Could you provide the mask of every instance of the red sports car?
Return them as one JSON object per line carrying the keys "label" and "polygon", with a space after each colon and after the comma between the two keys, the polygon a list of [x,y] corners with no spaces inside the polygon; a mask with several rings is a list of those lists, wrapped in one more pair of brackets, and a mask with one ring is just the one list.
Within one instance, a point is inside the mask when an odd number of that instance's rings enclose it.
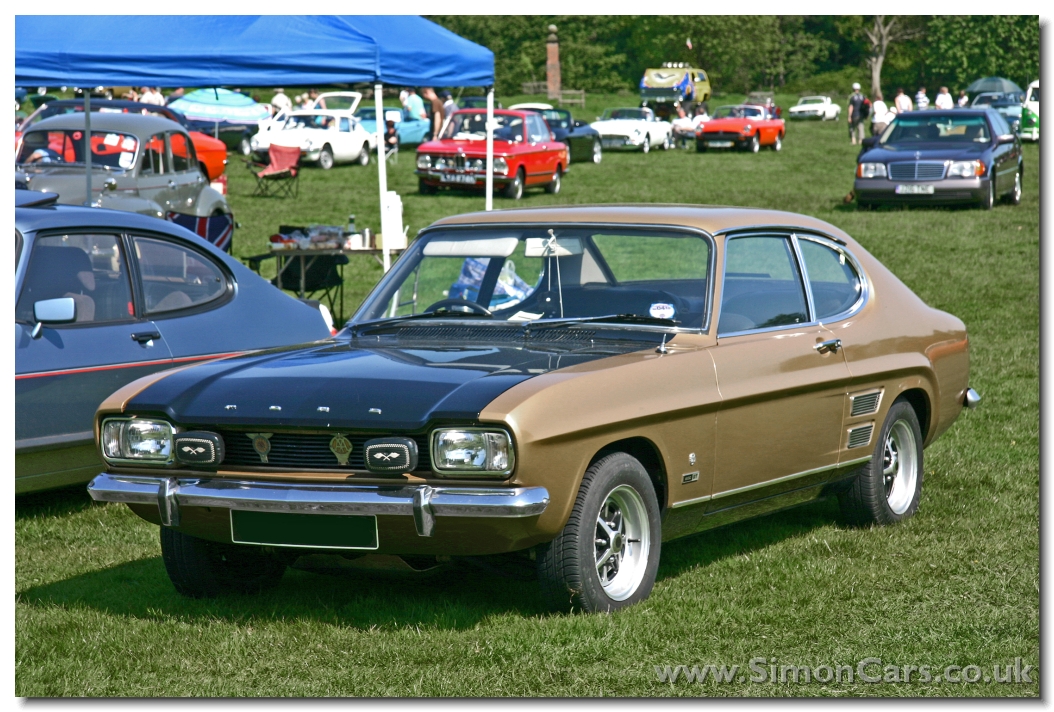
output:
{"label": "red sports car", "polygon": [[713,148],[737,148],[755,153],[763,146],[771,146],[776,152],[782,149],[782,140],[785,135],[785,120],[776,117],[774,107],[744,104],[733,106],[721,106],[714,111],[713,118],[701,125],[696,134],[696,149],[700,152]]}
{"label": "red sports car", "polygon": [[[495,110],[494,149],[494,185],[503,189],[505,197],[519,200],[527,186],[543,186],[548,193],[558,193],[569,162],[568,147],[555,139],[543,117],[534,111]],[[485,188],[486,170],[486,112],[482,110],[461,110],[453,114],[440,139],[421,144],[417,150],[417,174],[419,178],[419,189],[422,194],[433,194],[441,187]]]}

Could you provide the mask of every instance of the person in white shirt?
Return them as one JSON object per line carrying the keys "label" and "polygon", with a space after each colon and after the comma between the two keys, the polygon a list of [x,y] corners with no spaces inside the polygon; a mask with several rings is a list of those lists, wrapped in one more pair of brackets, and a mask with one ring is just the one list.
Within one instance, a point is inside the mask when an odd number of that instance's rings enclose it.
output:
{"label": "person in white shirt", "polygon": [[942,86],[939,91],[938,95],[935,100],[935,107],[938,109],[952,109],[954,106],[954,102],[946,86]]}
{"label": "person in white shirt", "polygon": [[920,87],[915,97],[915,103],[919,110],[925,110],[929,108],[929,99],[926,93],[925,87]]}
{"label": "person in white shirt", "polygon": [[140,102],[155,105],[165,106],[165,101],[159,90],[148,87],[142,87],[142,89],[139,100]]}
{"label": "person in white shirt", "polygon": [[289,111],[292,107],[292,101],[284,92],[284,88],[276,88],[274,97],[272,98],[271,103],[274,108],[276,114],[277,114],[284,110]]}
{"label": "person in white shirt", "polygon": [[958,108],[964,108],[968,107],[969,101],[967,94],[965,90],[960,90],[959,97],[957,102]]}
{"label": "person in white shirt", "polygon": [[694,139],[695,133],[692,118],[687,115],[683,108],[678,101],[675,105],[677,118],[672,120],[671,125],[673,138],[676,144],[684,148],[689,140]]}
{"label": "person in white shirt", "polygon": [[912,109],[912,102],[909,96],[905,94],[903,88],[898,88],[894,103],[896,113],[901,113],[913,110]]}
{"label": "person in white shirt", "polygon": [[871,136],[879,136],[893,119],[895,114],[890,111],[887,105],[884,101],[881,91],[875,93],[875,99],[872,104]]}

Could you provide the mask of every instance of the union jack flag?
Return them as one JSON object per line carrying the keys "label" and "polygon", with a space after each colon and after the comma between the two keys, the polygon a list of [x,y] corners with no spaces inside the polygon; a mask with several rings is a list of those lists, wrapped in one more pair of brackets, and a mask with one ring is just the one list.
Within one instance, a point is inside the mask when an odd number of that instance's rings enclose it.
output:
{"label": "union jack flag", "polygon": [[195,233],[220,249],[230,253],[234,226],[233,217],[227,214],[209,217],[202,217],[172,212],[168,212],[165,218]]}

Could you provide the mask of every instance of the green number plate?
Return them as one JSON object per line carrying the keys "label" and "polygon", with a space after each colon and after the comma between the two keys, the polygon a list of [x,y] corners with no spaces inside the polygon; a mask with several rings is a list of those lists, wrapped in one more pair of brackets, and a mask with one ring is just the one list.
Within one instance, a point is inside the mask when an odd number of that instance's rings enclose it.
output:
{"label": "green number plate", "polygon": [[378,549],[378,539],[376,517],[372,515],[336,515],[230,510],[232,539],[236,543],[257,544],[294,547],[348,549]]}

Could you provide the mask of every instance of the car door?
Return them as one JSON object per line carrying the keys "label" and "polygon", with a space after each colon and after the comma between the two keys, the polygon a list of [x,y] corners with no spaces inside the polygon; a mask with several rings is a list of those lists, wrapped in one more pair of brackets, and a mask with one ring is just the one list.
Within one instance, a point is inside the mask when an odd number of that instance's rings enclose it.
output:
{"label": "car door", "polygon": [[[124,239],[115,233],[72,230],[58,234],[37,235],[33,240],[28,266],[16,304],[15,343],[16,441],[37,441],[41,438],[89,438],[95,409],[106,397],[133,379],[170,366],[172,354],[156,327],[135,305]],[[74,323],[44,326],[36,339],[32,334],[35,325],[34,304],[41,300],[72,297],[77,309]]]}
{"label": "car door", "polygon": [[829,331],[813,319],[794,238],[786,233],[737,235],[726,240],[717,345],[710,349],[716,368],[723,405],[717,416],[716,461],[713,498],[708,508],[714,511],[823,481],[837,464],[844,397],[850,373],[841,354],[822,346],[833,339]]}
{"label": "car door", "polygon": [[994,111],[988,111],[989,122],[993,133],[992,140],[992,161],[993,165],[991,179],[995,181],[995,193],[997,198],[1002,194],[1009,191],[1013,187],[1014,175],[1017,169],[1019,150],[1018,142],[999,143],[999,136],[1009,135],[1013,132],[1003,117]]}
{"label": "car door", "polygon": [[529,183],[533,177],[534,182],[547,182],[548,178],[554,173],[559,154],[550,147],[551,137],[547,124],[538,114],[531,113],[526,116],[526,124],[528,152],[525,157],[527,161],[526,168]]}
{"label": "car door", "polygon": [[184,212],[176,209],[179,205],[177,185],[171,172],[171,162],[168,157],[169,153],[167,137],[165,133],[157,133],[143,144],[136,181],[139,195],[155,203],[164,212]]}
{"label": "car door", "polygon": [[[205,252],[185,243],[155,235],[132,234],[130,240],[136,264],[137,284],[145,314],[152,319],[176,360],[209,354],[225,354],[238,350],[237,346],[246,343],[243,330],[254,328],[252,324],[239,324],[223,317],[223,306],[234,298],[234,280],[225,268]],[[260,314],[259,319],[266,319],[268,315]]]}
{"label": "car door", "polygon": [[186,134],[178,131],[168,132],[168,157],[171,170],[169,174],[171,180],[175,185],[171,204],[173,212],[192,214],[196,211],[198,197],[206,182],[197,161],[192,142]]}

